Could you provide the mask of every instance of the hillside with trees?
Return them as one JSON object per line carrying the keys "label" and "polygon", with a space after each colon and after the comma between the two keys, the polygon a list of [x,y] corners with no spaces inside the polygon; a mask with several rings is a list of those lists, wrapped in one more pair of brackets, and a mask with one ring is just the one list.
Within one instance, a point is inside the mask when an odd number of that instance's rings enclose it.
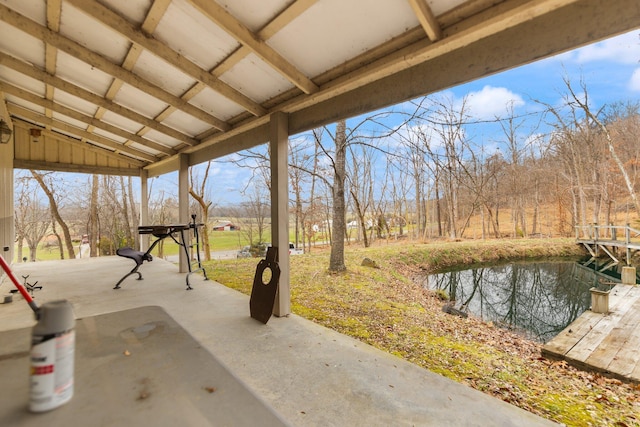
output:
{"label": "hillside with trees", "polygon": [[[586,84],[564,81],[563,104],[550,106],[537,101],[537,110],[516,116],[514,107],[508,105],[506,117],[474,118],[465,98],[457,101],[445,94],[429,96],[365,116],[290,137],[290,223],[295,244],[308,250],[314,242],[339,244],[345,240],[368,247],[373,241],[404,238],[422,241],[431,239],[504,238],[574,236],[576,226],[592,223],[633,223],[639,214],[638,187],[640,104],[631,102],[593,106]],[[91,256],[114,254],[117,247],[135,245],[140,214],[137,177],[91,176],[53,172],[17,171],[16,176],[15,211],[18,260],[22,259],[22,245],[28,246],[31,258],[36,260],[38,243],[61,247],[60,258],[75,258],[74,243],[86,234],[93,243]],[[211,162],[191,168],[190,175],[191,212],[207,217],[209,224],[223,217],[238,224],[249,245],[268,240],[269,190],[268,147],[263,146],[214,162],[218,168],[238,168],[250,171],[251,177],[238,184],[243,201],[229,205],[220,194],[214,199]],[[177,187],[162,186],[152,178],[149,185],[150,219],[153,224],[177,222]],[[331,264],[340,271],[340,255]]]}

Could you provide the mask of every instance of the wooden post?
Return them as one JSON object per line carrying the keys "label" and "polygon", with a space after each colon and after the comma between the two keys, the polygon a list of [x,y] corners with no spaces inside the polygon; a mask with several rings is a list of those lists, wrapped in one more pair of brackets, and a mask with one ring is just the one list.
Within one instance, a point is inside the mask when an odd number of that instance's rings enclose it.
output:
{"label": "wooden post", "polygon": [[[625,237],[626,257],[626,264],[630,266],[631,259],[632,253],[631,255],[630,242],[630,231],[631,229],[630,224],[627,223],[625,227]],[[635,276],[634,277],[634,285],[635,283]],[[635,271],[634,274],[635,275]]]}
{"label": "wooden post", "polygon": [[270,157],[271,179],[271,218],[272,242],[274,246],[278,248],[278,261],[280,272],[277,294],[273,310],[274,315],[280,317],[286,316],[291,313],[290,294],[289,232],[288,206],[288,116],[284,113],[273,113],[270,119]]}
{"label": "wooden post", "polygon": [[625,266],[622,268],[621,279],[623,284],[630,285],[635,285],[636,283],[636,268],[631,266]]}
{"label": "wooden post", "polygon": [[609,312],[609,291],[605,291],[594,288],[590,288],[591,296],[591,311],[595,313],[601,313],[605,314]]}

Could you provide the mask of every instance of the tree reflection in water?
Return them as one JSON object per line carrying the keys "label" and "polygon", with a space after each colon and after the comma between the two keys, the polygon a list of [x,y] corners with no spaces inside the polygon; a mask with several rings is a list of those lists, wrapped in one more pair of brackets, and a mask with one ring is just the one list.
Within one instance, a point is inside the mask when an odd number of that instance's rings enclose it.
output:
{"label": "tree reflection in water", "polygon": [[[456,300],[456,306],[465,306],[470,313],[487,321],[519,331],[529,338],[543,343],[553,338],[581,314],[590,307],[590,288],[597,285],[601,273],[596,273],[593,269],[576,262],[549,262],[545,263],[518,263],[437,274],[428,276],[424,285],[433,290],[440,289],[446,290],[451,300]],[[615,276],[606,276],[611,281],[618,281]]]}

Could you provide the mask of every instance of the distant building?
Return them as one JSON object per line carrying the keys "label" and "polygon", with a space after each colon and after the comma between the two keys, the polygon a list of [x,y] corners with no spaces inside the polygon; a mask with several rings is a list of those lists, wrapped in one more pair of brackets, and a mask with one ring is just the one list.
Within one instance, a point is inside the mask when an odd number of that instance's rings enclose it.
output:
{"label": "distant building", "polygon": [[224,222],[219,222],[212,227],[213,232],[214,231],[233,231],[240,230],[240,227],[237,226],[230,222],[222,221]]}

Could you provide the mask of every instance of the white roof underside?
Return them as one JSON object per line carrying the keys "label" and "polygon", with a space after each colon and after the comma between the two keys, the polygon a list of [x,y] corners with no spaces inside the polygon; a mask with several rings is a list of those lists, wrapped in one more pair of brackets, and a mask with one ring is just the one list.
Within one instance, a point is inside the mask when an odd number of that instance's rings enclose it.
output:
{"label": "white roof underside", "polygon": [[[290,114],[290,131],[298,131],[420,95],[640,26],[640,14],[636,1],[552,0],[217,0],[0,0],[0,93],[13,120],[50,131],[73,135],[77,138],[150,168],[181,153],[196,154],[191,163],[235,151],[232,140],[252,131],[258,135],[268,115],[279,110]],[[452,69],[445,68],[447,58],[481,43],[512,43],[499,37],[520,26],[528,26],[526,37],[539,46],[524,55],[522,48],[506,51],[504,64],[482,64],[482,55]],[[415,73],[422,66],[425,83],[403,77],[401,73]],[[92,133],[116,143],[108,148],[103,139],[92,141]],[[552,25],[569,16],[575,17],[565,25]],[[592,31],[577,32],[577,27],[590,25]],[[254,143],[264,143],[262,135]]]}

